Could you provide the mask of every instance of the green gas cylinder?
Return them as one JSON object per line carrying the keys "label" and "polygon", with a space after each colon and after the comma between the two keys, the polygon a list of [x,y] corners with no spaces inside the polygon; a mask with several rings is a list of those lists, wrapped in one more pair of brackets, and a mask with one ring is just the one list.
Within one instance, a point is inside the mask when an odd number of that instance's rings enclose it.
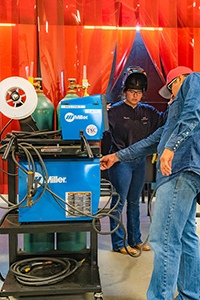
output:
{"label": "green gas cylinder", "polygon": [[62,100],[70,99],[75,98],[79,98],[79,96],[78,96],[76,91],[75,91],[79,86],[73,83],[77,80],[73,78],[69,78],[68,81],[70,82],[70,86],[69,84],[67,95],[59,102],[56,110],[57,116],[57,129],[59,130],[61,129],[60,114],[60,104]]}
{"label": "green gas cylinder", "polygon": [[[57,248],[58,250],[67,251],[77,251],[88,248],[87,247],[87,232],[69,232],[65,233],[57,233]],[[67,94],[61,101],[63,100],[75,98],[79,98],[75,90],[79,87],[78,85],[74,84],[75,80],[74,78],[69,78],[68,80],[70,83]],[[60,101],[57,107],[57,129],[59,130],[61,129],[60,114]]]}
{"label": "green gas cylinder", "polygon": [[38,101],[37,106],[35,110],[32,114],[32,116],[36,122],[36,124],[39,130],[53,130],[54,126],[53,120],[54,114],[54,106],[50,100],[45,96],[42,89],[41,88],[41,78],[35,78],[36,82],[37,80],[36,84],[33,84],[36,86],[36,90]]}
{"label": "green gas cylinder", "polygon": [[57,248],[58,250],[67,251],[77,251],[88,248],[87,247],[87,232],[70,232],[66,233],[57,233]]}
{"label": "green gas cylinder", "polygon": [[[36,91],[38,99],[38,103],[36,108],[32,115],[32,116],[36,122],[36,124],[39,130],[53,130],[53,125],[54,107],[52,103],[44,94],[41,88],[41,78],[35,78],[36,82],[34,85],[36,86]],[[24,251],[36,253],[37,252],[44,252],[52,250],[54,250],[54,233],[31,233],[29,234],[24,234]]]}
{"label": "green gas cylinder", "polygon": [[47,251],[54,250],[54,233],[37,233],[35,234],[32,233],[28,234],[24,234],[24,251],[34,253],[46,252]]}

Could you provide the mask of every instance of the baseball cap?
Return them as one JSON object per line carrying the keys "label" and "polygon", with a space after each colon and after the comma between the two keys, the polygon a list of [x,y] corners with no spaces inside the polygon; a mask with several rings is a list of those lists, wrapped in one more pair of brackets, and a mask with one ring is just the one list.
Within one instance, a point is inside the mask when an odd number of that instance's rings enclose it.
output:
{"label": "baseball cap", "polygon": [[168,85],[180,75],[184,75],[193,73],[193,71],[189,68],[183,66],[179,66],[179,67],[173,69],[168,73],[166,83],[159,91],[159,93],[163,98],[170,99],[171,97],[171,93],[168,87]]}

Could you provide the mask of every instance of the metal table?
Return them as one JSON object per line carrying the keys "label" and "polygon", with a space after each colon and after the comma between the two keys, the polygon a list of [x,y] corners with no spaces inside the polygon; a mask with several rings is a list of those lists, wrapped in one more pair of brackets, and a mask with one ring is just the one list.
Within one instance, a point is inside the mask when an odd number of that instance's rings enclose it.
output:
{"label": "metal table", "polygon": [[[37,287],[32,287],[23,285],[17,282],[12,272],[8,271],[6,278],[1,290],[0,295],[1,297],[6,296],[15,296],[20,297],[35,296],[39,299],[43,299],[43,296],[53,295],[56,296],[63,295],[80,294],[90,292],[97,293],[101,293],[101,286],[97,258],[97,234],[92,225],[92,221],[68,222],[59,222],[37,223],[18,223],[18,215],[9,215],[5,220],[0,228],[0,234],[9,234],[9,265],[18,260],[27,258],[40,256],[57,257],[64,257],[73,258],[77,260],[81,260],[85,257],[85,261],[81,267],[73,274],[59,283],[53,285]],[[18,239],[17,235],[21,233],[55,232],[90,232],[90,248],[71,252],[55,250],[44,253],[29,253],[21,251],[17,251]],[[100,224],[98,221],[97,228],[100,229]]]}

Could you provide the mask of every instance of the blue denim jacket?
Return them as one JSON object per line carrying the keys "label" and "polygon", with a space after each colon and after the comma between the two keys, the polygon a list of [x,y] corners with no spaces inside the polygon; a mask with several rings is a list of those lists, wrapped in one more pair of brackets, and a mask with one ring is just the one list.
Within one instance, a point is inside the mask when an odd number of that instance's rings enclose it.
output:
{"label": "blue denim jacket", "polygon": [[184,81],[176,97],[169,107],[168,117],[166,123],[155,132],[147,138],[140,141],[132,145],[125,149],[118,151],[117,155],[120,161],[132,160],[138,157],[145,156],[155,153],[158,153],[159,159],[165,148],[174,151],[174,157],[172,163],[172,173],[170,176],[162,175],[160,168],[160,160],[157,161],[157,187],[159,186],[182,171],[189,170],[193,171],[200,175],[200,73],[191,73]]}

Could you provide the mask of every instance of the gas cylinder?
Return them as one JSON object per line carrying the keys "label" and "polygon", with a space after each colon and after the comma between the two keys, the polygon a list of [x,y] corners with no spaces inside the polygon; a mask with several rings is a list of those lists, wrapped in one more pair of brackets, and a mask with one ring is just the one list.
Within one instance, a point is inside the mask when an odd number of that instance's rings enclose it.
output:
{"label": "gas cylinder", "polygon": [[24,234],[24,251],[34,253],[44,252],[52,250],[54,250],[54,233],[32,233],[28,234]]}
{"label": "gas cylinder", "polygon": [[[87,248],[87,232],[71,232],[67,233],[57,233],[57,248],[58,250],[67,251],[78,251]],[[75,98],[79,98],[76,91],[74,90],[80,87],[73,82],[77,81],[73,78],[69,78],[68,80],[70,83],[67,94],[59,103],[57,107],[57,129],[59,130],[61,129],[60,114],[60,104],[62,100],[70,99]]]}
{"label": "gas cylinder", "polygon": [[54,125],[53,121],[54,111],[54,106],[50,100],[45,96],[42,89],[41,88],[41,83],[42,79],[40,78],[35,78],[36,83],[34,83],[34,86],[36,86],[36,90],[38,101],[37,107],[36,108],[32,115],[32,116],[36,122],[36,124],[39,130],[53,130]]}
{"label": "gas cylinder", "polygon": [[[36,86],[36,91],[38,99],[38,103],[36,108],[32,115],[32,116],[36,122],[36,124],[39,130],[53,130],[53,125],[54,107],[52,103],[44,94],[42,89],[41,88],[41,83],[42,79],[40,78],[35,78],[36,83],[32,83]],[[54,233],[31,233],[29,234],[24,234],[24,251],[36,253],[37,252],[43,252],[47,251],[54,250]]]}
{"label": "gas cylinder", "polygon": [[67,251],[77,251],[82,250],[87,248],[87,232],[70,232],[68,233],[57,233],[57,248],[58,250]]}
{"label": "gas cylinder", "polygon": [[70,86],[69,84],[67,95],[59,102],[56,110],[57,114],[57,129],[59,130],[61,129],[60,114],[60,104],[62,100],[70,99],[75,98],[79,98],[79,96],[78,96],[76,91],[75,91],[79,86],[73,83],[77,80],[73,78],[69,78],[68,81],[70,82]]}

